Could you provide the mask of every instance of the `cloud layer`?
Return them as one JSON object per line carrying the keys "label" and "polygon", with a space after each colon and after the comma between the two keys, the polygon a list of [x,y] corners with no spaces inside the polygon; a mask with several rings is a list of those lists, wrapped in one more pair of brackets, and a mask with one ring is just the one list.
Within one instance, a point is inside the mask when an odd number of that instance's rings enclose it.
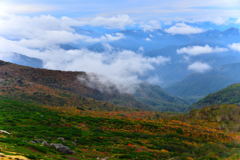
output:
{"label": "cloud layer", "polygon": [[234,43],[230,45],[229,44],[229,48],[230,48],[235,51],[240,52],[240,43]]}
{"label": "cloud layer", "polygon": [[[110,84],[113,83],[120,91],[129,92],[133,92],[133,86],[142,82],[141,77],[145,76],[147,72],[155,69],[159,65],[164,64],[170,61],[169,58],[160,56],[156,57],[146,57],[141,54],[126,50],[120,50],[116,51],[110,47],[107,42],[116,41],[125,37],[122,33],[107,34],[97,37],[93,37],[89,35],[83,35],[78,33],[74,28],[75,27],[81,26],[87,22],[79,20],[65,17],[63,18],[57,18],[50,16],[29,17],[25,16],[8,15],[0,17],[0,29],[0,59],[7,60],[14,60],[14,54],[16,53],[43,60],[44,68],[71,71],[83,71],[95,74],[106,78],[101,78],[102,82]],[[60,47],[63,44],[94,43],[98,42],[105,43],[109,50],[101,53],[92,51],[85,48],[74,49],[66,50]],[[124,19],[124,23],[115,24],[119,21],[115,17],[108,19],[103,19],[98,17],[89,22],[89,25],[102,25],[108,27],[117,27],[121,28],[130,22],[126,16],[119,16]],[[100,23],[94,24],[95,21]]]}
{"label": "cloud layer", "polygon": [[162,29],[161,28],[160,22],[155,20],[152,20],[146,23],[142,23],[141,26],[145,32],[150,31],[150,32],[158,29]]}
{"label": "cloud layer", "polygon": [[204,45],[206,46],[191,46],[178,49],[177,52],[179,54],[185,54],[189,56],[195,56],[207,54],[222,52],[225,52],[229,50],[226,48],[216,47],[212,47],[208,45]]}
{"label": "cloud layer", "polygon": [[181,34],[185,35],[190,34],[196,34],[204,32],[204,30],[200,28],[196,27],[193,27],[184,23],[177,23],[177,24],[165,30],[167,33],[174,34]]}

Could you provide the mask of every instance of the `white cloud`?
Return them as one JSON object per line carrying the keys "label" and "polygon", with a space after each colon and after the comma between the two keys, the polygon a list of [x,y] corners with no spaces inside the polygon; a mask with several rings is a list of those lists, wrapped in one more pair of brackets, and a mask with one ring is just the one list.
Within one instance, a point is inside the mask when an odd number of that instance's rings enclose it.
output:
{"label": "white cloud", "polygon": [[212,69],[212,68],[209,64],[201,62],[196,62],[188,66],[188,70],[189,70],[200,73],[204,73]]}
{"label": "white cloud", "polygon": [[134,21],[127,15],[116,15],[118,16],[106,17],[99,16],[92,19],[82,20],[82,25],[86,25],[87,23],[87,25],[98,26],[102,26],[110,28],[124,29],[127,26],[134,24]]}
{"label": "white cloud", "polygon": [[145,75],[149,71],[155,69],[154,65],[158,65],[166,63],[170,60],[169,59],[161,56],[153,58],[148,58],[131,51],[125,51],[117,52],[109,54],[110,53],[99,54],[87,51],[81,51],[82,56],[78,58],[69,65],[67,67],[68,70],[81,69],[81,68],[89,73],[95,73],[106,78],[101,78],[101,83],[105,84],[105,88],[109,88],[113,84],[115,84],[119,91],[130,93],[134,91],[136,85],[142,82],[138,77]]}
{"label": "white cloud", "polygon": [[150,31],[151,32],[158,29],[162,29],[161,28],[160,22],[155,20],[152,20],[146,23],[141,24],[141,27],[145,32]]}
{"label": "white cloud", "polygon": [[145,49],[143,46],[141,46],[138,48],[138,52],[143,53],[144,53]]}
{"label": "white cloud", "polygon": [[[79,20],[71,19],[66,17],[62,18],[57,18],[50,16],[40,16],[36,17],[20,16],[9,15],[0,17],[0,59],[9,61],[14,60],[14,53],[18,53],[29,57],[41,59],[44,64],[44,68],[71,71],[83,71],[100,75],[102,81],[108,83],[109,81],[116,85],[119,90],[126,92],[132,92],[136,84],[142,82],[140,77],[145,76],[147,72],[155,69],[159,65],[164,64],[170,61],[169,58],[160,56],[156,57],[146,57],[138,53],[126,50],[118,51],[114,50],[108,43],[110,41],[115,41],[124,38],[124,35],[120,33],[108,34],[98,37],[93,37],[86,35],[82,35],[77,33],[72,26],[76,26]],[[107,46],[108,50],[102,53],[94,52],[83,48],[79,49],[65,50],[59,46],[62,44],[77,43],[80,41],[86,43],[104,42],[105,46]]]}
{"label": "white cloud", "polygon": [[124,15],[108,16],[109,17],[103,16],[99,16],[92,18],[81,18],[75,19],[67,17],[63,17],[60,19],[70,26],[87,26],[85,25],[93,26],[97,26],[104,27],[112,29],[123,29],[127,26],[130,26],[136,23],[131,19],[132,18],[128,15],[126,15],[122,14]]}
{"label": "white cloud", "polygon": [[49,46],[62,44],[73,43],[79,41],[87,42],[88,43],[95,43],[99,42],[103,43],[105,42],[116,41],[124,38],[126,36],[122,35],[124,34],[118,33],[112,35],[110,34],[106,34],[100,37],[95,38],[88,36],[78,34],[65,31],[50,31],[45,34],[33,39],[24,39],[20,40],[20,43],[24,46],[32,48],[41,48]]}
{"label": "white cloud", "polygon": [[147,41],[151,41],[152,39],[148,37],[144,40]]}
{"label": "white cloud", "polygon": [[196,56],[206,54],[208,54],[220,52],[225,52],[229,50],[225,48],[216,47],[212,47],[208,45],[204,45],[206,46],[193,46],[181,48],[177,50],[177,53],[180,54],[185,54],[189,56]]}
{"label": "white cloud", "polygon": [[3,1],[0,1],[0,15],[15,14],[21,14],[36,13],[50,11],[52,11],[56,9],[54,6],[39,4],[22,4],[16,3],[18,4],[7,3]]}
{"label": "white cloud", "polygon": [[204,30],[200,28],[196,27],[193,27],[184,23],[178,23],[173,26],[165,30],[167,33],[174,34],[196,34],[204,32]]}
{"label": "white cloud", "polygon": [[125,37],[122,33],[108,34],[103,35],[99,37],[92,37],[88,35],[83,35],[76,32],[71,26],[75,26],[82,25],[81,21],[65,17],[61,18],[56,18],[52,16],[41,16],[33,17],[25,16],[7,15],[5,16],[0,16],[0,36],[2,36],[15,39],[19,39],[21,44],[24,46],[34,48],[47,47],[55,45],[71,43],[76,43],[74,42],[82,41],[88,43],[105,42],[116,41],[125,38]]}
{"label": "white cloud", "polygon": [[[223,25],[227,23],[228,22],[228,18],[218,17],[211,19],[208,20],[211,22],[218,25]],[[206,20],[205,19],[205,21],[206,21]]]}
{"label": "white cloud", "polygon": [[235,23],[240,24],[240,18],[237,18]]}
{"label": "white cloud", "polygon": [[113,35],[109,34],[105,34],[102,38],[101,36],[101,41],[115,41],[125,38],[124,34],[120,33],[117,33]]}
{"label": "white cloud", "polygon": [[229,48],[235,51],[236,51],[240,52],[240,43],[234,43],[230,45],[229,44]]}
{"label": "white cloud", "polygon": [[156,65],[164,64],[170,61],[170,59],[162,56],[156,57],[144,57],[143,55],[130,51],[125,50],[123,51],[109,52],[99,53],[90,51],[86,49],[68,50],[64,50],[60,48],[45,48],[45,50],[41,51],[23,46],[18,41],[14,41],[8,40],[1,38],[0,41],[0,59],[12,60],[10,58],[14,59],[14,57],[11,57],[12,53],[20,53],[27,56],[40,59],[44,62],[44,68],[61,70],[72,71],[84,71],[90,73],[95,73],[98,75],[105,77],[102,81],[107,83],[108,81],[115,85],[121,91],[130,93],[134,91],[134,87],[141,82],[140,77],[145,75],[149,71],[154,70]]}

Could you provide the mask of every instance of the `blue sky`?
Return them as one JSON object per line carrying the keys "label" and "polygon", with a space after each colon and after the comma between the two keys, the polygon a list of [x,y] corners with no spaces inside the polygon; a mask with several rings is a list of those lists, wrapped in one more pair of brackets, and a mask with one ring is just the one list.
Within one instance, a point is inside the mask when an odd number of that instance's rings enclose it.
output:
{"label": "blue sky", "polygon": [[16,11],[16,13],[27,14],[50,14],[56,16],[83,17],[105,16],[109,16],[122,14],[126,14],[130,16],[135,19],[147,20],[154,19],[172,20],[191,19],[205,19],[228,18],[238,18],[238,15],[240,15],[240,1],[238,0],[173,0],[118,0],[120,1],[112,0],[47,0],[0,0],[0,4],[3,8],[5,5],[5,10],[13,10],[12,12]]}

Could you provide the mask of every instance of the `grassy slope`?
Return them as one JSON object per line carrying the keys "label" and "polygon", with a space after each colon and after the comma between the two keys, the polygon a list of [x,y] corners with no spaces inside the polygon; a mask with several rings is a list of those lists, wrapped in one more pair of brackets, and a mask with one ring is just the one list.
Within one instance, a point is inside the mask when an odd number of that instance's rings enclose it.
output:
{"label": "grassy slope", "polygon": [[240,104],[240,84],[235,84],[215,93],[211,94],[192,105],[194,107],[200,107],[213,105],[224,104]]}
{"label": "grassy slope", "polygon": [[[0,146],[3,151],[12,151],[20,153],[32,159],[58,160],[65,159],[75,160],[94,159],[107,157],[111,160],[122,159],[149,160],[153,159],[162,160],[170,159],[183,160],[190,160],[194,159],[205,160],[224,159],[228,157],[233,153],[235,149],[239,150],[239,146],[233,144],[232,137],[221,131],[196,125],[190,125],[181,121],[169,120],[149,120],[148,114],[151,118],[154,113],[142,112],[140,114],[141,119],[137,118],[133,119],[128,117],[129,112],[124,113],[116,113],[109,116],[103,116],[102,112],[90,111],[86,113],[78,110],[72,111],[71,108],[61,109],[57,107],[51,107],[51,110],[35,105],[4,99],[0,99],[0,129],[13,133],[9,136],[4,137],[0,136]],[[62,143],[68,146],[76,152],[74,155],[63,155],[51,148],[36,144],[30,143],[30,140],[43,139],[51,143]],[[59,136],[65,138],[65,142],[58,140]],[[137,112],[132,114],[137,116]]]}
{"label": "grassy slope", "polygon": [[230,105],[224,104],[222,105],[216,105],[193,110],[187,115],[186,120],[190,121],[197,120],[201,120],[206,122],[207,123],[212,122],[210,123],[215,123],[215,127],[223,130],[236,132],[240,132],[240,107],[237,105],[232,104]]}

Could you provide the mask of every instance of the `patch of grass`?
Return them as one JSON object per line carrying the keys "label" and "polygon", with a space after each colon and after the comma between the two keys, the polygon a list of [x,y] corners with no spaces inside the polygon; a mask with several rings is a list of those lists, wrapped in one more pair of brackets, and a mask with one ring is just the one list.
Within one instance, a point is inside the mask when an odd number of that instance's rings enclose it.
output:
{"label": "patch of grass", "polygon": [[[77,114],[70,114],[64,111],[68,108],[62,108],[62,111],[44,108],[38,105],[1,98],[0,101],[0,130],[6,130],[12,134],[0,138],[0,145],[4,150],[16,152],[22,154],[31,159],[57,160],[74,159],[85,160],[109,157],[110,160],[124,159],[145,160],[163,160],[173,158],[173,159],[186,160],[190,157],[194,159],[225,159],[235,153],[234,151],[240,146],[233,143],[230,136],[220,131],[209,132],[209,129],[199,126],[186,124],[180,121],[166,120],[137,120],[125,118],[118,118],[117,116],[107,117],[96,116],[102,114],[94,111],[93,114],[85,115],[81,113]],[[50,147],[42,145],[41,143],[31,143],[32,140],[46,140],[49,143],[60,143],[67,146],[76,153],[72,155],[66,155],[61,153]]]}

